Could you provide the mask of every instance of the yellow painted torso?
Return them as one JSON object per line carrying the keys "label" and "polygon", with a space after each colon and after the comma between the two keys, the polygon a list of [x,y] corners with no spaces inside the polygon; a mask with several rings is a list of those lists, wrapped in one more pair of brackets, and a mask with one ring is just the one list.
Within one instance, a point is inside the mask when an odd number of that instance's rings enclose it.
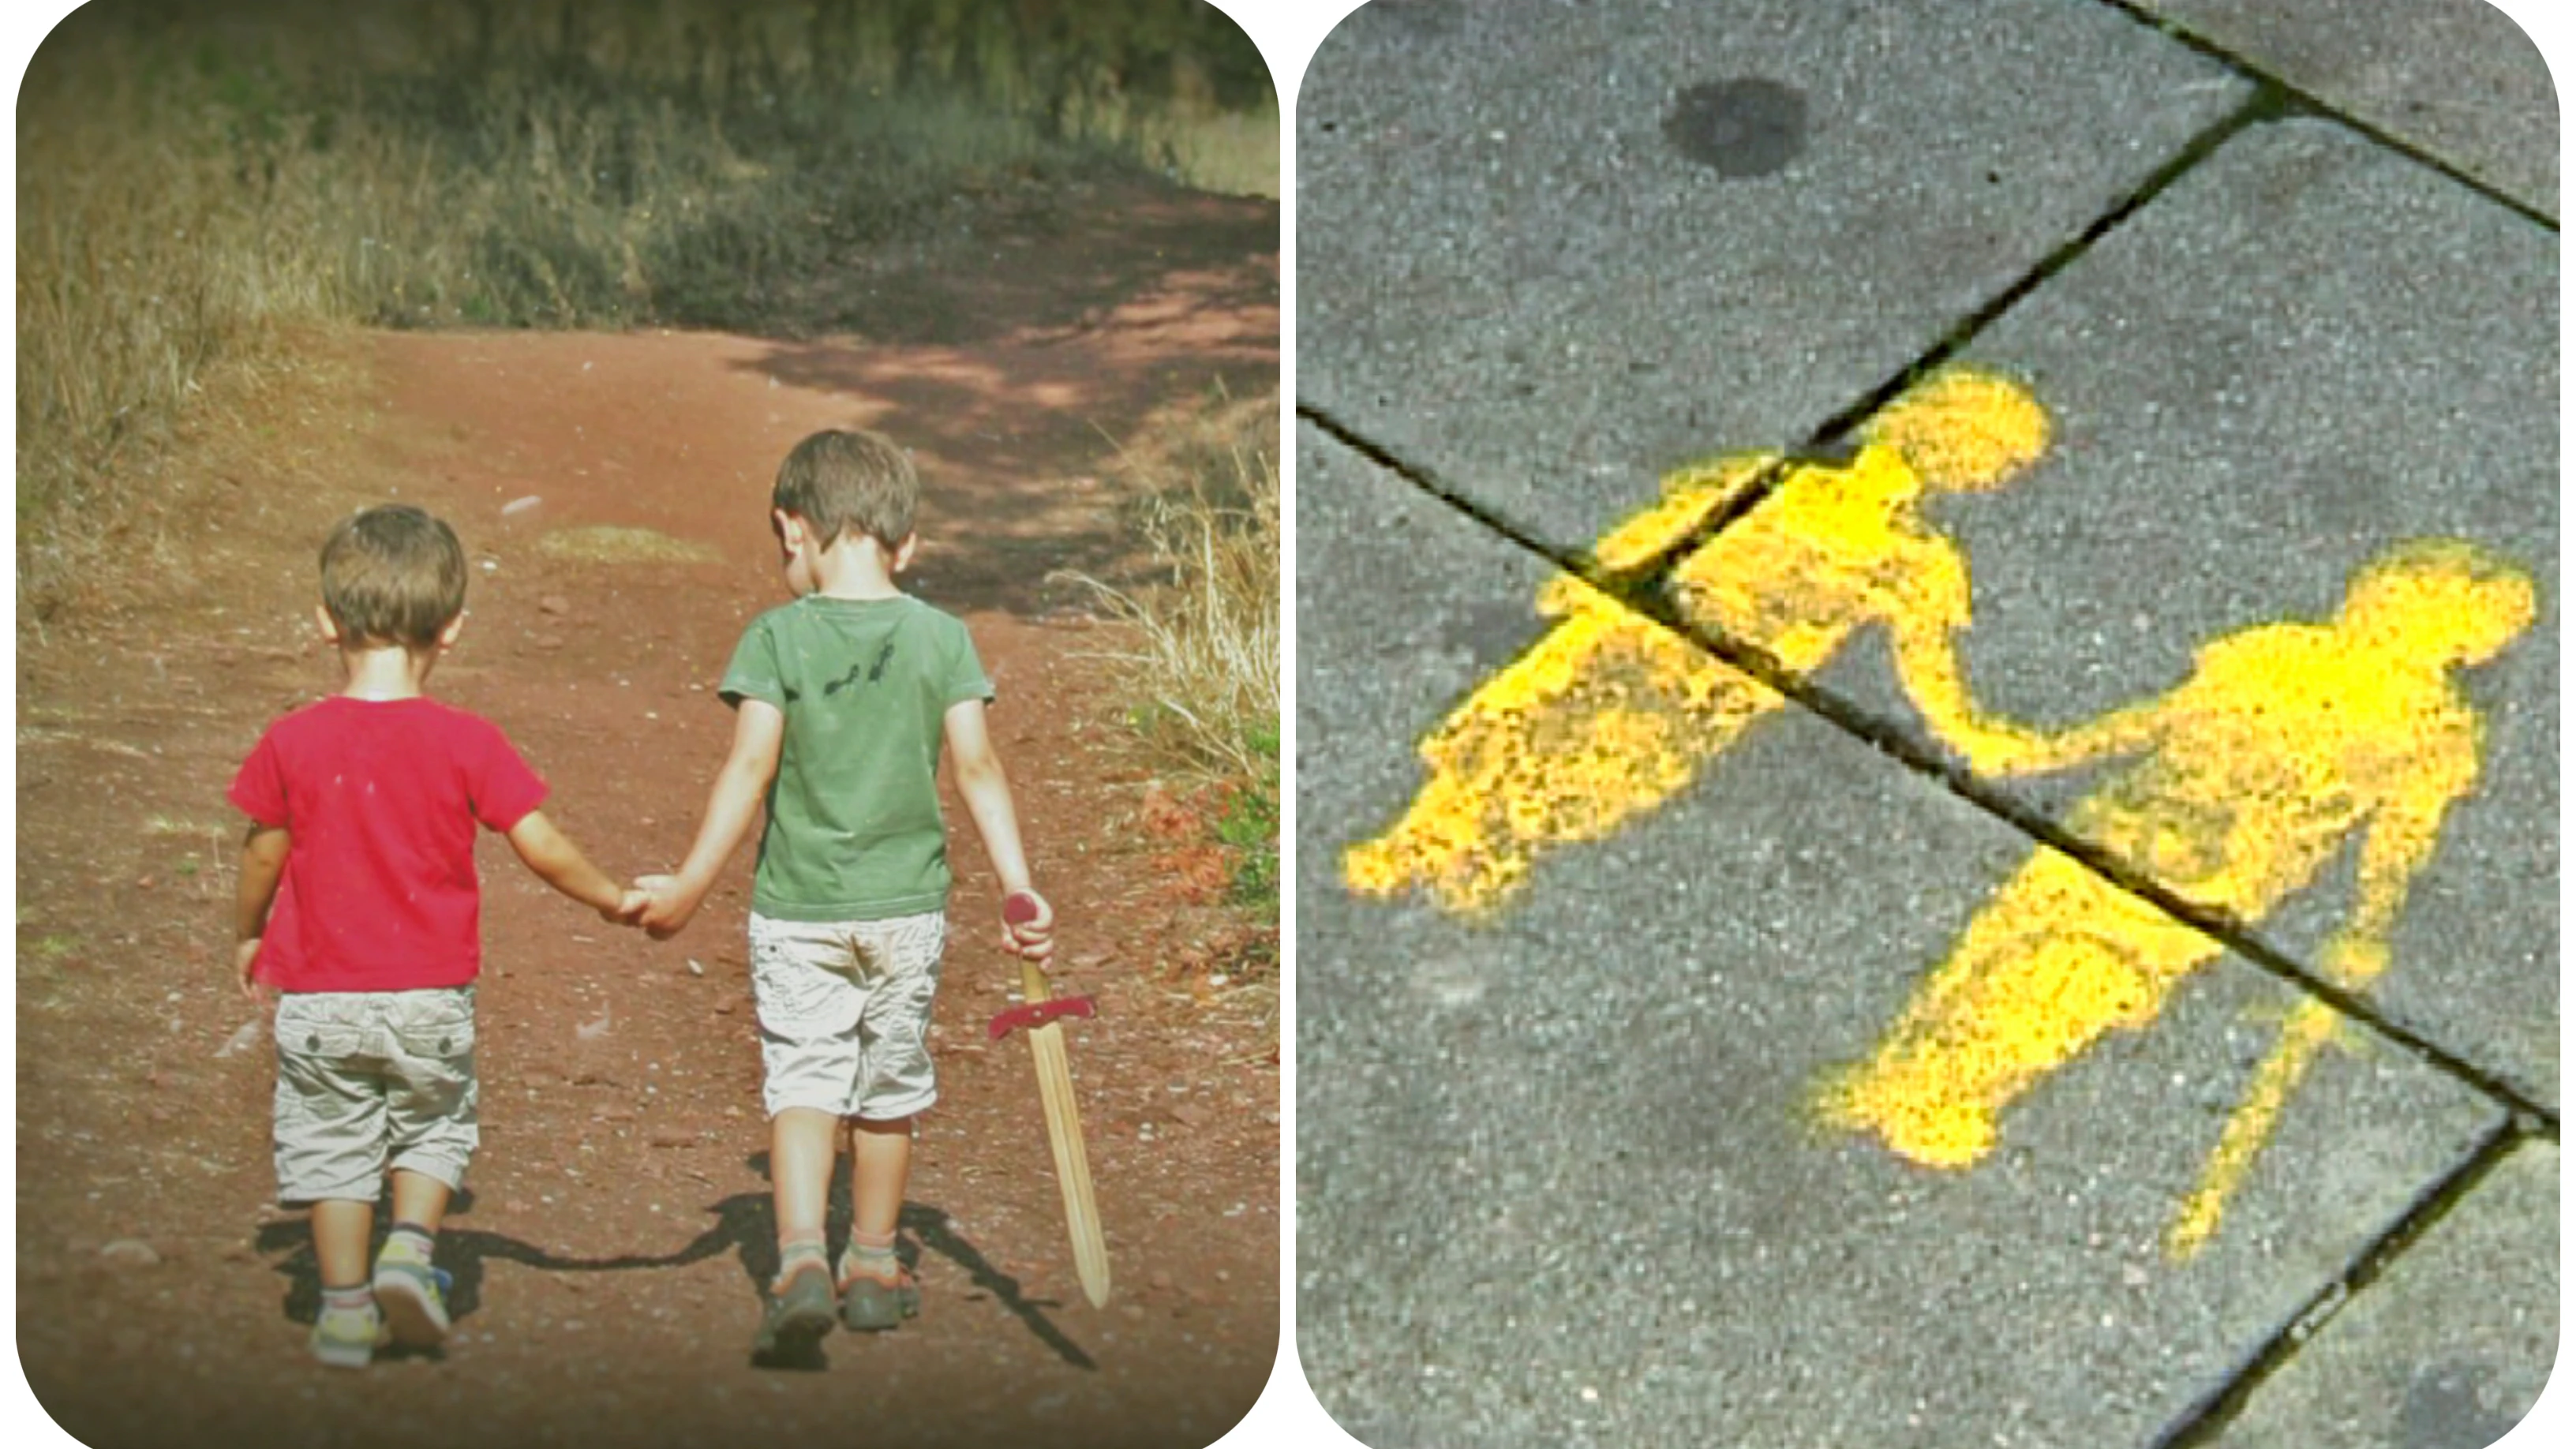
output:
{"label": "yellow painted torso", "polygon": [[2252,918],[2304,885],[2382,805],[2423,794],[2435,808],[2462,792],[2474,771],[2475,725],[2465,704],[2438,672],[2390,668],[2384,653],[2356,648],[2330,625],[2286,624],[2252,629],[2205,648],[2191,681],[2163,702],[2152,754],[2079,807],[2071,824],[2156,879],[2199,902]]}

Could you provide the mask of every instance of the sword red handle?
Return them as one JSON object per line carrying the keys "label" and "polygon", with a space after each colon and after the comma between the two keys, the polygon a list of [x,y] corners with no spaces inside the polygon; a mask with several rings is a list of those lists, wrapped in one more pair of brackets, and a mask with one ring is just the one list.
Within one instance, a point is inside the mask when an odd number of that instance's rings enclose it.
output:
{"label": "sword red handle", "polygon": [[1024,1026],[1034,1027],[1063,1016],[1093,1017],[1095,1013],[1093,998],[1086,996],[1029,1001],[995,1015],[988,1025],[988,1039],[1000,1040],[1012,1030]]}

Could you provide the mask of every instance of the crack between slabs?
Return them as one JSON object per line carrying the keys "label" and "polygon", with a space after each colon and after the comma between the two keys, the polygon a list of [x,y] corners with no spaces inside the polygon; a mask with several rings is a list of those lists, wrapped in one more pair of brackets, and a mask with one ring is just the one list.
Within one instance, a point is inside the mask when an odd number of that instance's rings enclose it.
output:
{"label": "crack between slabs", "polygon": [[2319,95],[2273,74],[2246,56],[2175,21],[2149,13],[2133,0],[2098,0],[2102,4],[2175,43],[2224,66],[2241,77],[2281,92],[2296,108],[2341,125],[2374,144],[2394,152],[2495,203],[2554,234],[2560,230],[2557,218],[2464,171],[2461,167],[2354,114]]}
{"label": "crack between slabs", "polygon": [[1853,434],[1866,419],[1929,373],[1954,359],[1973,339],[2025,298],[2087,254],[2099,240],[2129,219],[2236,135],[2256,124],[2286,115],[2280,93],[2260,88],[2229,114],[2207,127],[2119,199],[1987,301],[1952,325],[1941,337],[1890,378],[1822,421],[1801,444],[1766,466],[1737,494],[1679,539],[1630,571],[1633,578],[1661,583],[1676,566],[1766,499],[1798,461],[1846,453]]}
{"label": "crack between slabs", "polygon": [[1644,587],[1658,587],[1677,565],[1768,498],[1797,463],[1847,456],[1850,436],[1865,419],[1928,373],[1953,359],[1966,345],[2020,301],[2090,251],[2099,240],[2143,208],[2223,144],[2252,125],[2287,114],[2278,91],[2259,90],[2226,116],[2204,129],[2135,186],[2001,290],[1945,330],[1937,340],[1888,379],[1825,419],[1801,442],[1768,463],[1722,505],[1657,553],[1615,576],[1603,573],[1584,556],[1555,546],[1503,512],[1479,502],[1348,426],[1321,406],[1299,402],[1296,413],[1357,453],[1420,488],[1489,530],[1585,579]]}
{"label": "crack between slabs", "polygon": [[2509,1120],[2490,1130],[2469,1157],[2420,1195],[2394,1223],[2355,1254],[2342,1271],[2310,1297],[2209,1394],[2188,1409],[2153,1444],[2153,1449],[2203,1449],[2238,1418],[2265,1382],[2295,1357],[2305,1345],[2454,1209],[2525,1142],[2537,1137],[2521,1121]]}

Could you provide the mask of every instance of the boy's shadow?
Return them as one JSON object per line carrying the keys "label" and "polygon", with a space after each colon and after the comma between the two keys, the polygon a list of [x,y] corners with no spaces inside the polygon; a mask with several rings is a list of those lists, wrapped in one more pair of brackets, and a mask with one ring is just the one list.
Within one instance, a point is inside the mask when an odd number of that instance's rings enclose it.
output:
{"label": "boy's shadow", "polygon": [[[586,1259],[565,1257],[503,1235],[455,1226],[454,1220],[472,1210],[471,1189],[457,1192],[438,1238],[437,1259],[452,1277],[446,1301],[451,1320],[461,1322],[479,1309],[486,1261],[496,1259],[558,1272],[602,1272],[686,1266],[733,1249],[766,1314],[771,1305],[769,1289],[779,1267],[773,1202],[768,1192],[737,1194],[709,1207],[715,1222],[674,1253]],[[916,1271],[923,1250],[934,1251],[967,1272],[975,1289],[990,1294],[1065,1362],[1079,1369],[1097,1370],[1097,1364],[1052,1321],[1044,1310],[1061,1305],[1055,1300],[1023,1297],[1018,1280],[1003,1273],[952,1227],[944,1210],[908,1201],[900,1212],[898,1253],[906,1268]],[[320,1276],[307,1221],[299,1218],[263,1224],[255,1242],[261,1254],[288,1253],[273,1269],[289,1281],[283,1305],[290,1320],[311,1325],[322,1307]],[[827,1232],[832,1241],[845,1241],[851,1216],[846,1168],[836,1166],[827,1214]],[[829,1367],[818,1344],[797,1355],[751,1356],[752,1366],[813,1371]],[[767,1176],[768,1153],[756,1151],[745,1162],[755,1172]],[[378,1243],[391,1219],[390,1202],[379,1202]],[[440,1356],[438,1351],[386,1349],[379,1356]]]}

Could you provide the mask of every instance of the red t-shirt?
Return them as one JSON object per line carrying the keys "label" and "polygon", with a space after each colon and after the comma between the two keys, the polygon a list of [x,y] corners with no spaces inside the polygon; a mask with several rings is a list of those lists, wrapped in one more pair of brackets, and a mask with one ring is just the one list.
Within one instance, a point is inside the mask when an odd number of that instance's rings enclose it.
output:
{"label": "red t-shirt", "polygon": [[270,726],[239,771],[227,797],[259,824],[286,829],[291,845],[255,967],[256,978],[289,992],[406,990],[469,984],[479,973],[479,892],[474,860],[475,825],[506,832],[540,804],[547,789],[494,724],[425,697],[374,702],[336,695],[293,712]]}

